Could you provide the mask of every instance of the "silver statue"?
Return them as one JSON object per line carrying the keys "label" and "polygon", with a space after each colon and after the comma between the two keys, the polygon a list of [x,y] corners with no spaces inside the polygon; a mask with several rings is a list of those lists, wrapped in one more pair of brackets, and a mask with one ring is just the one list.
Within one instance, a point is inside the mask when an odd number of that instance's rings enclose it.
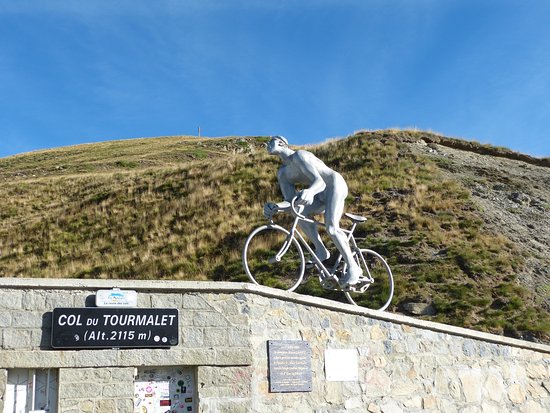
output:
{"label": "silver statue", "polygon": [[[297,205],[304,205],[303,215],[308,216],[324,212],[324,218],[327,232],[342,255],[347,265],[347,271],[339,282],[344,287],[357,284],[363,271],[353,258],[348,240],[345,234],[339,227],[339,222],[344,210],[345,200],[348,194],[348,187],[342,175],[330,168],[322,161],[309,151],[303,150],[294,151],[288,145],[287,139],[281,136],[272,136],[267,145],[268,154],[277,155],[281,158],[283,165],[279,168],[277,176],[281,191],[286,202],[277,203],[267,202],[264,207],[264,215],[269,218],[278,211],[288,209],[288,204],[294,197],[298,196]],[[313,243],[316,256],[322,261],[326,260],[331,256],[319,235],[317,225],[312,222],[300,222],[300,227]],[[308,186],[298,193],[296,189],[296,184]]]}

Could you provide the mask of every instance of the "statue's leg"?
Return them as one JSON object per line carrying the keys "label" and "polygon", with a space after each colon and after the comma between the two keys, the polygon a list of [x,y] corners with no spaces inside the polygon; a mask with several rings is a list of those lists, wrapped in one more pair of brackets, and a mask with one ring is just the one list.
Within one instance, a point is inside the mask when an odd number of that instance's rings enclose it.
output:
{"label": "statue's leg", "polygon": [[[316,256],[322,261],[326,260],[330,257],[330,253],[325,246],[319,234],[317,224],[314,223],[301,221],[299,224],[299,226],[313,244]],[[323,212],[325,206],[316,198],[313,204],[305,207],[303,213],[307,217],[319,213]]]}
{"label": "statue's leg", "polygon": [[345,202],[348,191],[344,178],[335,180],[331,186],[327,185],[325,212],[325,222],[327,231],[336,246],[341,253],[348,268],[343,280],[340,280],[345,284],[356,284],[359,280],[359,276],[363,273],[360,267],[353,258],[348,239],[345,233],[340,229],[339,222],[344,210]]}

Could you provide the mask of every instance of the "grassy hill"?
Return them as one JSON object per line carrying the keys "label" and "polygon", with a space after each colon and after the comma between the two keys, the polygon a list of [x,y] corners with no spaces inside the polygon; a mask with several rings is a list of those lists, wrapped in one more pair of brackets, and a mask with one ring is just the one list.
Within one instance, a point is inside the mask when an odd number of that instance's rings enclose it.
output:
{"label": "grassy hill", "polygon": [[[36,152],[0,159],[0,277],[33,277],[216,280],[246,281],[240,260],[243,242],[252,228],[263,222],[262,208],[265,201],[281,199],[275,176],[280,160],[265,153],[266,138],[257,137],[206,139],[187,137],[163,137],[98,143]],[[422,138],[457,146],[473,145],[486,151],[492,148],[415,131],[382,131],[359,133],[344,139],[308,148],[329,165],[343,174],[350,188],[347,210],[370,217],[357,231],[364,244],[386,256],[395,273],[396,293],[390,311],[401,311],[409,301],[431,304],[436,314],[423,318],[500,334],[550,341],[550,316],[535,293],[518,282],[517,275],[526,265],[526,256],[511,239],[486,227],[468,189],[459,181],[448,178],[439,163],[410,149],[409,142]],[[300,288],[302,293],[320,295],[324,294],[313,283]],[[493,147],[493,156],[513,156],[510,151]]]}

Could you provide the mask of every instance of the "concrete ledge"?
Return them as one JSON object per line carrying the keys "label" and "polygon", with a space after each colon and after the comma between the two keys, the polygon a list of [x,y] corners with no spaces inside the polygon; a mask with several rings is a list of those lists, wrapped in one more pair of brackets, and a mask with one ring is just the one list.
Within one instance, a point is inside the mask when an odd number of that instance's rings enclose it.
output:
{"label": "concrete ledge", "polygon": [[109,367],[130,367],[146,365],[159,366],[183,365],[190,366],[200,365],[207,366],[244,366],[252,364],[252,350],[248,348],[233,348],[221,350],[211,349],[125,349],[65,350],[18,350],[16,356],[9,351],[0,352],[0,367],[5,368],[76,368]]}
{"label": "concrete ledge", "polygon": [[414,318],[398,314],[367,309],[349,304],[341,303],[326,299],[292,293],[248,283],[215,282],[207,281],[175,281],[139,280],[58,279],[5,278],[0,278],[0,288],[13,289],[43,289],[66,290],[88,290],[92,291],[111,288],[130,289],[143,292],[153,292],[190,293],[188,292],[229,294],[240,293],[249,293],[296,303],[311,306],[352,314],[362,315],[372,318],[398,324],[403,324],[422,329],[508,346],[546,353],[550,353],[550,345],[535,343],[477,331],[473,330]]}

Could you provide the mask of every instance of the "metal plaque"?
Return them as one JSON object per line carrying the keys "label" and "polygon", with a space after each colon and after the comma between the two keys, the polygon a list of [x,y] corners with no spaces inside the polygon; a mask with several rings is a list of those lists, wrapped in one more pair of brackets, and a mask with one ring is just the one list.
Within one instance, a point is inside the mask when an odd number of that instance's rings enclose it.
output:
{"label": "metal plaque", "polygon": [[53,310],[51,343],[53,348],[162,348],[178,345],[178,310],[173,308],[167,309],[153,308],[91,308],[57,308]]}
{"label": "metal plaque", "polygon": [[312,392],[311,348],[309,343],[305,341],[295,340],[268,340],[269,372],[270,392]]}

